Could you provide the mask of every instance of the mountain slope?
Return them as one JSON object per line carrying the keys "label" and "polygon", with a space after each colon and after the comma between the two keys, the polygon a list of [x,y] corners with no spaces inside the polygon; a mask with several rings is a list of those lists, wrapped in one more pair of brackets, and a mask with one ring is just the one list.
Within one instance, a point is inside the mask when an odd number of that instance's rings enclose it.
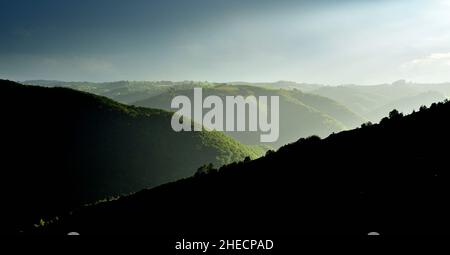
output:
{"label": "mountain slope", "polygon": [[279,92],[286,96],[294,98],[304,104],[314,108],[323,113],[333,118],[342,123],[345,127],[349,129],[354,128],[360,125],[365,119],[352,111],[348,108],[341,104],[329,98],[316,95],[312,94],[304,93],[302,91],[294,89],[289,91],[283,90]]}
{"label": "mountain slope", "polygon": [[[295,90],[266,89],[261,87],[230,85],[224,84],[203,88],[203,98],[212,95],[221,97],[225,101],[225,96],[242,96],[246,97],[252,95],[258,98],[260,96],[278,96],[280,100],[280,136],[278,141],[268,144],[274,148],[278,148],[283,145],[294,141],[300,137],[306,137],[312,135],[326,136],[332,133],[357,126],[364,122],[364,119],[355,114],[343,106],[330,99],[318,96],[303,93],[299,91]],[[193,103],[193,89],[186,89],[184,90],[178,90],[152,97],[145,100],[136,102],[134,105],[170,110],[171,100],[178,95],[183,95],[189,97]],[[227,132],[225,133],[245,144],[259,144],[260,132]]]}
{"label": "mountain slope", "polygon": [[375,122],[379,121],[391,111],[395,109],[406,114],[408,114],[415,110],[416,111],[420,109],[420,107],[424,106],[429,107],[431,104],[445,100],[445,96],[438,92],[430,91],[428,92],[421,93],[415,96],[407,97],[399,99],[387,104],[372,111],[366,114],[369,119]]}
{"label": "mountain slope", "polygon": [[346,106],[353,111],[371,121],[376,122],[380,121],[383,116],[395,108],[408,114],[422,105],[427,105],[444,100],[449,94],[449,84],[422,84],[410,83],[403,81],[398,81],[391,84],[385,84],[369,86],[353,85],[346,85],[334,87],[332,86],[323,86],[309,92],[311,93],[323,96],[335,100],[341,104]]}
{"label": "mountain slope", "polygon": [[41,217],[48,217],[82,204],[151,187],[191,175],[200,166],[207,163],[220,165],[243,159],[248,156],[257,157],[261,152],[242,145],[236,141],[217,132],[187,132],[177,133],[172,130],[170,124],[172,113],[123,105],[106,98],[62,88],[47,88],[27,86],[7,81],[0,81],[0,105],[2,120],[1,132],[3,151],[0,158],[2,165],[2,183],[0,190],[6,198],[2,205],[6,208],[0,215],[11,220],[1,229],[16,228],[19,220],[23,226],[35,222]]}
{"label": "mountain slope", "polygon": [[327,97],[335,100],[345,105],[357,113],[363,116],[367,113],[401,98],[418,95],[419,91],[409,89],[404,87],[389,85],[365,86],[347,85],[349,86],[341,86],[333,87],[329,86],[320,88],[311,92],[312,93]]}
{"label": "mountain slope", "polygon": [[38,229],[36,233],[54,233],[64,234],[70,231],[76,231],[82,234],[111,234],[136,233],[176,236],[200,235],[204,233],[222,235],[242,235],[249,234],[265,237],[280,234],[365,234],[376,231],[382,235],[397,234],[446,234],[450,225],[448,198],[450,194],[447,147],[450,142],[450,122],[447,117],[450,113],[450,103],[433,104],[429,108],[405,117],[393,112],[379,124],[336,134],[322,140],[316,137],[301,140],[257,160],[230,165],[205,175],[200,175],[122,198],[117,201],[87,207],[61,218],[54,223]]}
{"label": "mountain slope", "polygon": [[276,82],[262,82],[258,83],[252,82],[230,82],[226,84],[235,85],[240,85],[249,86],[260,87],[276,89],[284,89],[288,90],[297,89],[307,93],[313,90],[315,90],[319,88],[325,86],[323,85],[318,84],[298,83],[290,81],[278,81]]}

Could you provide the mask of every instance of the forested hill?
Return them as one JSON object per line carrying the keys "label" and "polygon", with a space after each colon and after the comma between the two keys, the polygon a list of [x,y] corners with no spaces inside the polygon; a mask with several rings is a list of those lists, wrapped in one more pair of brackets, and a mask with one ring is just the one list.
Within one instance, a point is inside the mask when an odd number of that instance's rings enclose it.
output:
{"label": "forested hill", "polygon": [[375,232],[382,234],[446,234],[450,226],[450,210],[447,203],[450,192],[450,180],[447,148],[450,143],[450,102],[436,104],[405,117],[394,111],[378,125],[365,125],[361,128],[336,134],[322,140],[317,137],[302,139],[255,161],[229,165],[217,171],[213,170],[200,173],[194,177],[146,191],[108,203],[87,207],[42,228],[38,232],[63,234],[73,230],[82,234],[105,233],[131,233],[180,235],[197,234],[254,234],[258,235],[295,234],[365,234]]}
{"label": "forested hill", "polygon": [[50,217],[84,204],[119,195],[127,194],[192,175],[202,165],[212,163],[217,166],[241,160],[248,156],[255,158],[263,151],[251,149],[224,135],[216,132],[174,132],[170,125],[172,113],[161,110],[156,110],[127,106],[99,96],[64,88],[47,88],[28,86],[1,80],[0,85],[2,152],[0,158],[2,173],[0,189],[3,196],[1,216],[5,223],[1,230],[8,231],[12,229],[17,230],[22,226],[38,222],[40,218]]}
{"label": "forested hill", "polygon": [[[314,135],[318,135],[324,137],[329,135],[334,132],[338,132],[347,129],[353,128],[362,124],[365,120],[347,108],[333,100],[325,97],[304,93],[298,90],[266,89],[268,88],[250,86],[221,84],[215,86],[203,87],[202,93],[205,98],[212,95],[218,96],[224,100],[229,96],[255,96],[257,99],[262,96],[270,97],[275,96],[279,97],[279,118],[280,134],[279,139],[275,142],[266,144],[274,148],[278,148],[288,143],[293,142],[299,138]],[[193,88],[175,90],[134,103],[135,105],[161,109],[171,110],[171,102],[174,97],[181,95],[189,97],[193,103]],[[260,144],[260,132],[226,132],[226,134],[245,144]]]}

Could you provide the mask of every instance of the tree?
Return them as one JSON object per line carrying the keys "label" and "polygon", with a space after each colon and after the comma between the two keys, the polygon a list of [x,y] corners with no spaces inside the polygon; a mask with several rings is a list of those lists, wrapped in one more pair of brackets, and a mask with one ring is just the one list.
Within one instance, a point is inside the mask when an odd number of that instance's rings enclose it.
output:
{"label": "tree", "polygon": [[268,156],[273,154],[276,152],[273,150],[268,150],[265,155],[266,156]]}
{"label": "tree", "polygon": [[397,110],[395,109],[389,113],[389,119],[398,119],[402,117],[403,117],[403,113],[401,113]]}
{"label": "tree", "polygon": [[215,166],[211,163],[204,165],[199,168],[198,169],[195,174],[194,176],[197,177],[202,176],[208,174],[217,172],[218,170],[213,167]]}
{"label": "tree", "polygon": [[361,128],[365,128],[368,127],[373,126],[373,123],[369,121],[370,122],[364,123],[361,125]]}

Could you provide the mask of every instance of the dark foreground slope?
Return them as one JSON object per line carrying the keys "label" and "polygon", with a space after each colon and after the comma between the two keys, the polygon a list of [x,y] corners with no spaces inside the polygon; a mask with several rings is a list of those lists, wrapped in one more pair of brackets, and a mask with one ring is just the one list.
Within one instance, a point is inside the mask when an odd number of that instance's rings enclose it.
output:
{"label": "dark foreground slope", "polygon": [[323,140],[316,137],[301,140],[263,158],[254,161],[230,165],[215,172],[190,178],[149,190],[111,202],[88,207],[61,218],[55,223],[39,229],[38,233],[65,233],[76,230],[82,234],[130,234],[135,233],[180,236],[187,234],[255,234],[259,236],[266,234],[364,234],[374,231],[383,234],[428,234],[447,233],[450,226],[450,210],[448,203],[450,192],[450,184],[447,147],[450,141],[450,103],[442,103],[406,117],[393,113],[389,119],[384,119],[380,124],[340,133]]}
{"label": "dark foreground slope", "polygon": [[19,230],[24,226],[39,222],[40,218],[47,218],[81,205],[114,196],[127,194],[192,175],[199,166],[210,162],[219,165],[243,159],[247,156],[257,157],[256,152],[219,133],[175,133],[170,126],[171,112],[126,106],[105,98],[68,89],[26,86],[6,81],[0,81],[0,111],[2,122],[0,129],[2,150],[0,155],[2,207],[0,214],[4,222],[1,229],[6,232]]}

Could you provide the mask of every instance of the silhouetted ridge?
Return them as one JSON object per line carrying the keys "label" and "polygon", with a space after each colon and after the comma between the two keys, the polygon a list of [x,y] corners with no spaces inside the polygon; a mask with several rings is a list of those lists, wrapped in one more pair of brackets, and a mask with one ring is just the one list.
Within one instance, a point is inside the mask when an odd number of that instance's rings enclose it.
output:
{"label": "silhouetted ridge", "polygon": [[311,137],[283,147],[277,152],[269,152],[265,158],[228,165],[217,171],[208,171],[191,178],[137,193],[119,200],[81,209],[42,229],[44,233],[65,233],[69,231],[77,231],[83,234],[104,233],[126,233],[163,234],[181,236],[191,234],[253,234],[257,235],[292,234],[366,234],[373,231],[383,234],[445,234],[450,226],[448,200],[450,193],[447,147],[450,140],[450,103],[432,104],[429,109],[423,108],[418,112],[405,116],[395,110],[378,125],[367,124],[361,128],[333,135],[323,140],[317,137]]}

